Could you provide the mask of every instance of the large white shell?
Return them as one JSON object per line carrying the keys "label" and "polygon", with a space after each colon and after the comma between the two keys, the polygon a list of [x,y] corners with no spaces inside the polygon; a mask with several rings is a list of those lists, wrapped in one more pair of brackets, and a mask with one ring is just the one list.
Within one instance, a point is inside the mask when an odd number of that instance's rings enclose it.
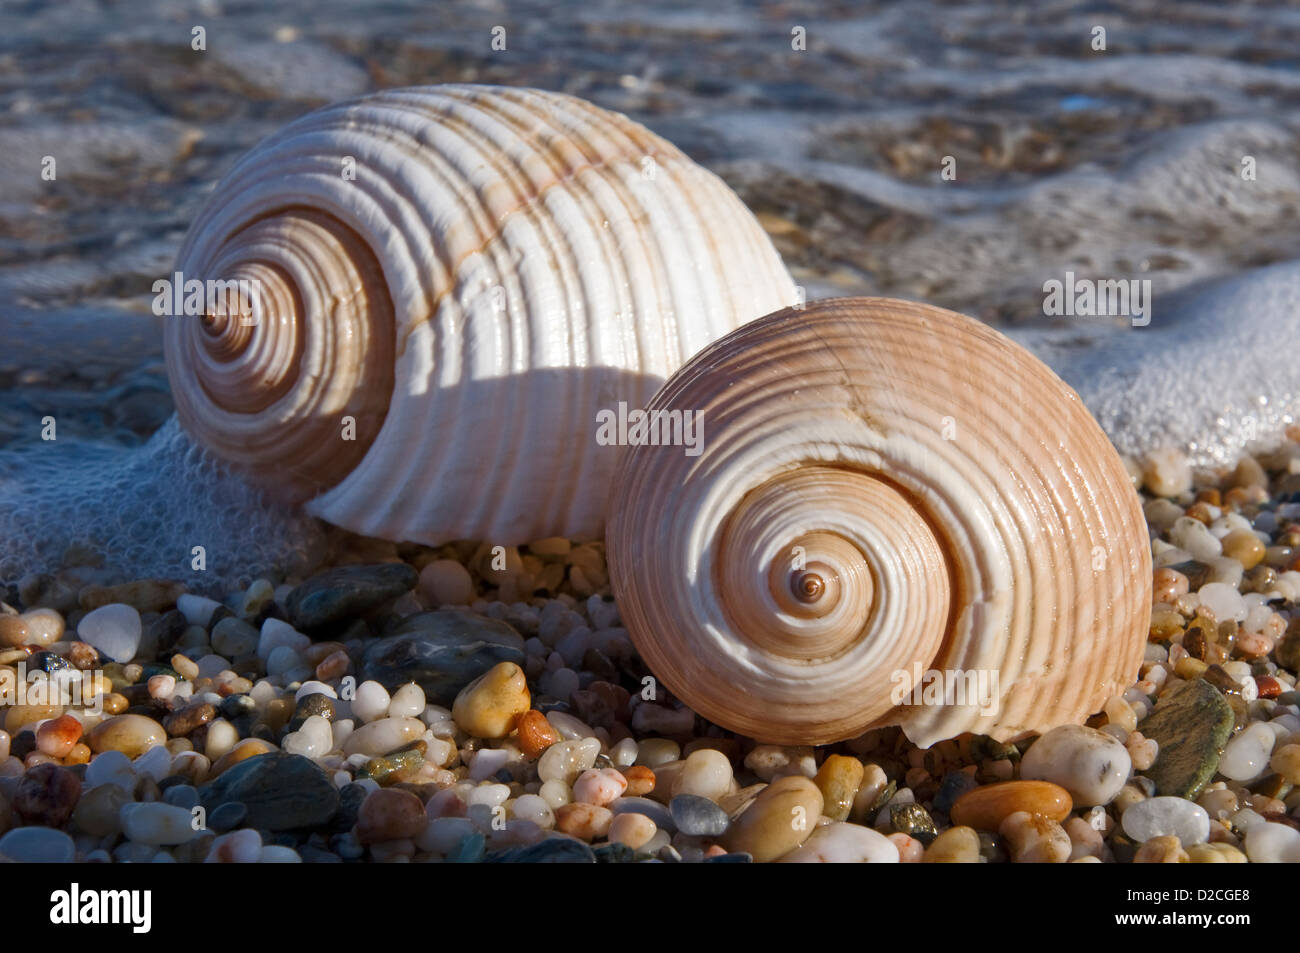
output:
{"label": "large white shell", "polygon": [[[596,443],[598,410],[642,406],[673,371],[695,352],[743,322],[795,301],[796,290],[762,228],[725,185],[670,144],[627,118],[566,95],[525,89],[445,85],[392,91],[313,112],[257,146],[229,172],[192,226],[175,265],[185,278],[260,280],[260,323],[248,328],[231,319],[172,318],[165,333],[168,368],[182,424],[215,452],[308,499],[312,513],[358,533],[432,543],[468,537],[509,545],[551,535],[596,536],[603,526],[606,493],[619,448]],[[345,440],[344,417],[356,419],[355,440]]]}
{"label": "large white shell", "polygon": [[619,468],[610,499],[607,551],[612,583],[624,623],[651,670],[692,708],[725,727],[768,741],[810,744],[849,739],[872,727],[897,724],[921,747],[970,731],[1005,740],[1086,718],[1136,678],[1150,619],[1151,554],[1139,502],[1119,457],[1073,391],[1032,355],[981,323],[941,309],[886,298],[818,301],[750,322],[692,358],[649,404],[648,414],[702,414],[703,453],[689,457],[680,446],[632,446]]}

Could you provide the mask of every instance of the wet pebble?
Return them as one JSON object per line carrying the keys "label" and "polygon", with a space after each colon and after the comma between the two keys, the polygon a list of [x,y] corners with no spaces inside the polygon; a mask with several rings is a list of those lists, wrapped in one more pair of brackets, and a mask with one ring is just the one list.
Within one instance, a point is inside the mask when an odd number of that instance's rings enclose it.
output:
{"label": "wet pebble", "polygon": [[730,819],[725,811],[709,798],[691,794],[678,794],[669,801],[669,811],[677,830],[686,835],[706,837],[720,837],[725,833],[730,825]]}
{"label": "wet pebble", "polygon": [[1132,768],[1131,758],[1126,748],[1114,736],[1098,730],[1077,725],[1064,725],[1052,729],[1033,742],[1021,760],[1021,778],[1027,780],[1042,780],[1055,783],[1068,791],[1075,806],[1107,805],[1116,797],[1128,778]]}
{"label": "wet pebble", "polygon": [[1183,798],[1170,796],[1159,796],[1137,802],[1124,811],[1121,821],[1124,832],[1136,842],[1143,842],[1152,838],[1166,835],[1176,837],[1184,846],[1204,842],[1209,838],[1210,826],[1208,813],[1199,805]]}

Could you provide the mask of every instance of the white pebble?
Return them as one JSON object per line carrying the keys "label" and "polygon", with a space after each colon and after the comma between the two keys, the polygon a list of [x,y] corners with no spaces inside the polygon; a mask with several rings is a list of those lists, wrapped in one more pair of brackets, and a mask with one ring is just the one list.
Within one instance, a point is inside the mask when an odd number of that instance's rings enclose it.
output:
{"label": "white pebble", "polygon": [[261,848],[257,863],[302,863],[302,858],[296,851],[289,847],[280,845],[266,845]]}
{"label": "white pebble", "polygon": [[215,838],[205,859],[204,863],[256,863],[260,857],[262,848],[261,837],[257,830],[250,828],[243,828],[236,831],[221,835]]}
{"label": "white pebble", "polygon": [[1220,540],[1214,536],[1204,524],[1192,517],[1182,516],[1175,521],[1169,533],[1169,539],[1174,545],[1190,554],[1192,558],[1205,562],[1214,557],[1221,555],[1222,549]]}
{"label": "white pebble", "polygon": [[90,644],[112,660],[123,663],[130,662],[135,656],[141,640],[142,626],[139,612],[131,606],[121,604],[109,604],[87,613],[78,624],[77,633],[80,640]]}
{"label": "white pebble", "polygon": [[352,713],[363,722],[372,722],[387,716],[391,698],[386,689],[378,681],[368,680],[357,687],[355,695],[352,701]]}
{"label": "white pebble", "polygon": [[402,686],[393,694],[388,707],[388,716],[393,717],[418,717],[423,713],[426,707],[426,699],[422,688],[416,682],[411,682]]}
{"label": "white pebble", "polygon": [[301,685],[295,694],[295,704],[304,697],[311,694],[323,694],[333,699],[338,699],[335,689],[326,683],[316,680],[307,680]]}
{"label": "white pebble", "polygon": [[258,656],[265,661],[276,648],[285,646],[301,652],[311,645],[311,639],[282,620],[269,617],[262,624],[257,651]]}
{"label": "white pebble", "polygon": [[1062,725],[1049,731],[1033,742],[1021,760],[1021,778],[1028,780],[1045,780],[1059,785],[1068,791],[1077,806],[1108,805],[1119,794],[1132,769],[1131,757],[1123,744],[1109,733],[1077,725]]}
{"label": "white pebble", "polygon": [[282,747],[285,752],[300,755],[314,760],[324,756],[332,749],[334,737],[331,723],[321,715],[312,715],[306,719],[300,729],[285,736]]}
{"label": "white pebble", "polygon": [[156,782],[162,781],[170,772],[173,756],[164,745],[157,745],[135,759],[132,765],[132,769],[138,777],[148,776]]}
{"label": "white pebble", "polygon": [[1300,863],[1300,831],[1283,824],[1264,822],[1253,826],[1248,830],[1245,840],[1245,850],[1251,863]]}
{"label": "white pebble", "polygon": [[128,793],[134,790],[137,778],[130,758],[120,751],[110,750],[97,755],[90,761],[85,772],[84,785],[87,789],[103,784],[116,784]]}
{"label": "white pebble", "polygon": [[779,863],[900,863],[898,847],[884,835],[867,827],[838,821],[818,828],[798,847],[779,858]]}
{"label": "white pebble", "polygon": [[506,765],[510,759],[508,751],[501,749],[483,748],[476,752],[470,765],[470,779],[477,781],[486,780],[494,775]]}
{"label": "white pebble", "polygon": [[140,844],[157,845],[176,845],[185,843],[197,836],[200,831],[194,827],[194,816],[189,809],[161,802],[132,803],[123,804],[119,816],[123,833],[130,840]]}
{"label": "white pebble", "polygon": [[176,603],[176,608],[185,616],[187,623],[207,628],[213,613],[221,605],[217,601],[197,595],[187,593],[179,596]]}
{"label": "white pebble", "polygon": [[1201,607],[1209,611],[1217,621],[1240,621],[1246,618],[1246,605],[1239,591],[1234,587],[1225,583],[1214,582],[1203,585],[1198,592]]}
{"label": "white pebble", "polygon": [[1209,815],[1200,805],[1179,797],[1169,796],[1159,796],[1132,804],[1122,815],[1122,825],[1125,833],[1135,841],[1144,842],[1154,837],[1170,835],[1177,837],[1183,846],[1205,842],[1209,835]]}
{"label": "white pebble", "polygon": [[1266,724],[1257,722],[1249,725],[1228,742],[1221,757],[1218,770],[1221,775],[1237,782],[1249,782],[1259,777],[1266,770],[1277,736]]}

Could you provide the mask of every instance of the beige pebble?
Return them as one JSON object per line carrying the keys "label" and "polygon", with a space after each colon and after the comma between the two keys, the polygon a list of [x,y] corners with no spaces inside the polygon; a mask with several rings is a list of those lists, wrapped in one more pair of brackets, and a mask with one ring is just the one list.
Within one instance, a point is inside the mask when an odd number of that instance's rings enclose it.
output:
{"label": "beige pebble", "polygon": [[924,856],[924,845],[918,840],[904,833],[895,832],[887,835],[887,839],[893,843],[898,850],[900,863],[921,863]]}
{"label": "beige pebble", "polygon": [[733,782],[733,774],[730,760],[719,750],[702,748],[692,752],[685,760],[671,787],[673,795],[690,794],[706,798],[715,802],[728,793]]}
{"label": "beige pebble", "polygon": [[92,729],[86,737],[86,742],[94,753],[112,750],[119,751],[134,759],[154,747],[165,744],[166,734],[161,724],[145,716],[133,714],[122,714],[107,719]]}
{"label": "beige pebble", "polygon": [[1064,823],[1064,829],[1071,842],[1070,861],[1086,856],[1102,858],[1105,848],[1102,832],[1098,830],[1083,817],[1071,817]]}
{"label": "beige pebble", "polygon": [[1141,844],[1133,859],[1133,863],[1185,863],[1189,861],[1189,856],[1182,846],[1178,837],[1171,835],[1163,835],[1150,838]]}
{"label": "beige pebble", "polygon": [[627,812],[613,816],[608,833],[608,839],[612,842],[621,843],[634,849],[642,847],[652,839],[658,831],[655,823],[648,817],[642,814],[631,812]]}
{"label": "beige pebble", "polygon": [[524,670],[512,662],[501,662],[463,688],[454,701],[452,712],[457,726],[471,736],[489,739],[503,738],[513,730],[520,716],[530,709],[531,699]]}
{"label": "beige pebble", "polygon": [[276,745],[261,738],[249,738],[240,741],[214,761],[208,755],[202,755],[211,765],[207,774],[208,781],[215,778],[234,765],[248,758],[276,750]]}
{"label": "beige pebble", "polygon": [[1187,858],[1189,863],[1248,863],[1246,855],[1234,846],[1223,843],[1190,844],[1186,849]]}
{"label": "beige pebble", "polygon": [[435,607],[443,605],[464,605],[473,601],[475,594],[473,579],[469,571],[458,561],[447,559],[440,559],[427,564],[420,572],[418,590],[428,605]]}
{"label": "beige pebble", "polygon": [[1300,784],[1300,744],[1291,743],[1281,746],[1273,753],[1269,763],[1271,769],[1283,777],[1289,784]]}
{"label": "beige pebble", "polygon": [[609,833],[614,815],[608,808],[585,803],[568,803],[560,806],[554,810],[557,830],[588,842],[605,837]]}
{"label": "beige pebble", "polygon": [[826,758],[813,780],[822,793],[824,801],[824,815],[835,820],[847,820],[851,814],[855,798],[864,778],[865,771],[861,762],[855,757],[833,754]]}
{"label": "beige pebble", "polygon": [[750,853],[756,862],[769,862],[796,848],[806,840],[815,828],[824,804],[821,792],[811,780],[800,775],[791,775],[775,780],[764,789],[733,823],[723,839],[729,850]]}
{"label": "beige pebble", "polygon": [[926,848],[921,861],[925,863],[980,863],[979,835],[973,828],[966,826],[955,826],[944,831]]}
{"label": "beige pebble", "polygon": [[855,794],[849,819],[854,823],[864,824],[869,822],[870,809],[888,785],[888,776],[878,764],[872,763],[864,765],[863,777]]}
{"label": "beige pebble", "polygon": [[1018,811],[1007,817],[999,826],[999,834],[1006,842],[1012,861],[1018,863],[1064,863],[1070,859],[1072,846],[1069,836],[1056,820],[1042,815]]}

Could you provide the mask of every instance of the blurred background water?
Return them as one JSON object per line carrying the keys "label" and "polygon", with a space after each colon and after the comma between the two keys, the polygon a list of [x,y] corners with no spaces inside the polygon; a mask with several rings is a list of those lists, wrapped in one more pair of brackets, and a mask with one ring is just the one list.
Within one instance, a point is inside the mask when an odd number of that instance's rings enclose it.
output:
{"label": "blurred background water", "polygon": [[[1071,270],[1082,277],[1150,279],[1158,301],[1203,282],[1294,259],[1300,225],[1300,7],[1282,3],[862,2],[625,3],[615,0],[499,2],[172,0],[0,0],[0,448],[38,443],[43,416],[57,418],[59,441],[131,446],[145,441],[171,413],[150,286],[169,269],[187,225],[219,176],[262,137],[315,106],[387,87],[448,82],[530,85],[571,92],[642,121],[722,176],[758,214],[807,295],[886,294],[947,306],[1004,327],[1063,325],[1043,350],[1068,353],[1073,336],[1090,348],[1105,321],[1083,328],[1043,318],[1043,282]],[[1241,319],[1231,297],[1204,322],[1226,326]],[[57,180],[40,177],[46,155],[57,157]],[[190,49],[195,25],[206,30],[206,52]],[[1239,175],[1246,154],[1258,163],[1254,181]],[[506,51],[491,49],[495,26],[506,28]],[[939,177],[945,155],[955,160],[955,181]],[[1095,375],[1088,367],[1067,378],[1079,388]],[[1092,48],[1096,26],[1106,29],[1106,51]],[[806,50],[791,48],[797,26],[806,34]]]}

